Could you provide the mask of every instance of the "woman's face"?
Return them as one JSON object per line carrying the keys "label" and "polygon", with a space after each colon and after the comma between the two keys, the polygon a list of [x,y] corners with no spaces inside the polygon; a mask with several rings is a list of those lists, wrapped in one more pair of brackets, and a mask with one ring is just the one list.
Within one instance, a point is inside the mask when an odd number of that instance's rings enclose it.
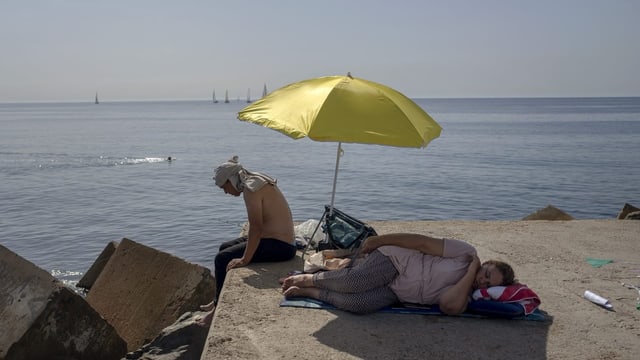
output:
{"label": "woman's face", "polygon": [[477,273],[473,286],[474,289],[485,288],[502,285],[504,278],[501,272],[496,268],[494,264],[483,264]]}

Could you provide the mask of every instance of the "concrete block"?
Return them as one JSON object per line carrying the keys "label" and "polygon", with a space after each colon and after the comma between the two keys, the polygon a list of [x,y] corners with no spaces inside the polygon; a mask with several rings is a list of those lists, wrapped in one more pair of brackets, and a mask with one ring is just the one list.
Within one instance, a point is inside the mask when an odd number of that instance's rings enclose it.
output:
{"label": "concrete block", "polygon": [[152,340],[166,327],[174,323],[183,313],[196,310],[199,305],[207,303],[213,299],[215,291],[215,281],[209,269],[196,264],[189,263],[176,257],[135,242],[124,237],[93,285],[87,296],[87,300],[108,322],[112,324],[127,343],[128,351],[133,351]]}
{"label": "concrete block", "polygon": [[117,359],[126,354],[126,344],[113,327],[104,320],[83,298],[66,287],[47,272],[4,247],[0,245],[0,359],[52,359],[56,358],[73,359]]}
{"label": "concrete block", "polygon": [[77,284],[77,287],[89,290],[107,263],[114,252],[118,245],[118,241],[109,242],[89,269],[79,281]]}

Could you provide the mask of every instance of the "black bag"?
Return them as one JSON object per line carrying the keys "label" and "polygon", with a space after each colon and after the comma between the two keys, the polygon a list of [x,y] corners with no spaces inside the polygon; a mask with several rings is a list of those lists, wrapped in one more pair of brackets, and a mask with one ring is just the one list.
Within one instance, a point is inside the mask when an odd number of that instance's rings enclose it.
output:
{"label": "black bag", "polygon": [[324,223],[322,223],[322,228],[326,235],[325,239],[317,245],[317,251],[328,249],[353,249],[358,248],[367,237],[377,235],[376,231],[372,227],[353,217],[329,205],[325,205],[325,211],[323,217]]}

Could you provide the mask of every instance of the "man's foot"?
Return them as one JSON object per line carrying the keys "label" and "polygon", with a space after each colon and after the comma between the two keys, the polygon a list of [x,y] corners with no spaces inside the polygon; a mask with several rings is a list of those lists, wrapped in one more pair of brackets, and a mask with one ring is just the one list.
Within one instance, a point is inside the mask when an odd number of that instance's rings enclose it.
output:
{"label": "man's foot", "polygon": [[309,287],[313,286],[313,274],[301,274],[297,275],[290,276],[284,279],[282,285],[282,290],[285,291],[294,286],[302,288]]}
{"label": "man's foot", "polygon": [[196,319],[195,318],[195,323],[200,326],[205,327],[209,327],[211,324],[214,312],[213,309],[203,316]]}
{"label": "man's foot", "polygon": [[211,311],[215,308],[215,304],[213,300],[212,302],[209,303],[204,305],[201,305],[200,308],[203,311]]}

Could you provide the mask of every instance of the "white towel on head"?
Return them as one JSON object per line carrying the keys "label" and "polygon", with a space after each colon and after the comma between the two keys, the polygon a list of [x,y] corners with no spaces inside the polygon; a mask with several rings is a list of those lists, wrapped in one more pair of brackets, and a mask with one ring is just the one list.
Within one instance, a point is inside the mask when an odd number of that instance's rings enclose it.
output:
{"label": "white towel on head", "polygon": [[238,156],[233,156],[231,159],[217,167],[215,170],[214,180],[217,186],[221,187],[225,184],[227,180],[231,182],[232,186],[236,189],[241,192],[245,189],[247,189],[254,192],[262,188],[264,185],[269,184],[273,185],[277,183],[277,180],[265,174],[258,172],[253,172],[243,168],[238,162]]}

